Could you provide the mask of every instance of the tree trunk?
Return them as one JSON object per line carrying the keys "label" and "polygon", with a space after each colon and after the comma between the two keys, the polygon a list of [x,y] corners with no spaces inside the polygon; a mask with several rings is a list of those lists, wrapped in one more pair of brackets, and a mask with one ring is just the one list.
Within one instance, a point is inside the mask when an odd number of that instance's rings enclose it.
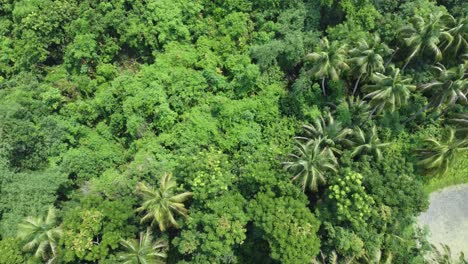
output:
{"label": "tree trunk", "polygon": [[402,72],[403,72],[411,60],[412,59],[408,59],[402,68]]}
{"label": "tree trunk", "polygon": [[323,77],[322,80],[322,89],[324,96],[326,96],[325,83],[325,77]]}
{"label": "tree trunk", "polygon": [[[372,110],[368,116],[368,119],[371,119],[373,114],[374,114],[374,113],[378,108],[378,106],[375,106],[373,110]],[[359,123],[359,127],[360,127],[364,124],[366,120],[362,122],[361,123],[360,125]]]}
{"label": "tree trunk", "polygon": [[352,96],[354,96],[358,86],[361,78],[363,74],[364,73],[361,73],[358,78],[354,86],[353,93],[352,91]]}
{"label": "tree trunk", "polygon": [[440,114],[436,116],[435,121],[437,121],[442,115],[447,114],[445,113],[449,110],[452,105],[448,105]]}
{"label": "tree trunk", "polygon": [[385,69],[386,67],[387,69],[388,63],[389,65],[392,60],[394,56],[397,52],[399,49],[399,47],[397,47],[394,52],[393,52],[391,56],[385,64]]}
{"label": "tree trunk", "polygon": [[427,109],[431,104],[430,102],[428,103],[416,113],[412,116],[404,121],[403,124],[405,124],[413,120],[422,113],[426,111]]}

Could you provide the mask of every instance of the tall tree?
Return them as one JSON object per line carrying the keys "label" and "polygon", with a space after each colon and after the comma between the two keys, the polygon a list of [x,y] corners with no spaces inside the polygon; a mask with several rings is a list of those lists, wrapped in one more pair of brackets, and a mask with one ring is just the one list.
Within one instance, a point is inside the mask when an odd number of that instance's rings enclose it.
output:
{"label": "tall tree", "polygon": [[[303,139],[311,140],[321,137],[325,146],[331,149],[334,153],[338,154],[342,152],[341,151],[338,145],[344,141],[348,135],[352,134],[352,130],[348,128],[343,128],[341,122],[334,119],[330,112],[328,112],[324,115],[321,115],[314,120],[312,124],[308,125],[304,125],[304,129],[306,133],[306,137]],[[298,137],[298,139],[302,139],[302,137]]]}
{"label": "tall tree", "polygon": [[325,79],[329,78],[332,80],[338,80],[342,72],[343,71],[349,69],[349,67],[346,61],[347,50],[346,49],[346,45],[340,43],[336,41],[330,43],[327,38],[323,38],[317,51],[310,53],[306,55],[306,60],[307,60],[313,63],[313,68],[312,66],[311,72],[314,77],[322,80],[322,86],[323,94],[326,95],[325,83]]}
{"label": "tall tree", "polygon": [[168,173],[164,173],[160,181],[158,190],[142,182],[138,183],[136,189],[137,193],[143,198],[143,202],[139,208],[137,208],[137,212],[145,211],[146,213],[141,220],[141,222],[151,221],[151,225],[158,224],[160,230],[163,231],[172,226],[178,229],[179,225],[175,219],[175,214],[185,217],[188,211],[185,207],[184,202],[193,195],[191,192],[185,192],[178,194],[174,193],[177,186],[176,181],[172,179],[172,174]]}
{"label": "tall tree", "polygon": [[455,57],[462,54],[467,51],[468,47],[468,17],[462,17],[456,20],[452,15],[447,15],[448,25],[448,29],[447,31],[452,37],[443,42],[445,43],[444,52],[448,52]]}
{"label": "tall tree", "polygon": [[45,217],[27,217],[19,226],[17,235],[22,241],[24,243],[23,250],[29,252],[34,252],[35,257],[41,257],[48,263],[53,262],[57,256],[57,245],[59,240],[63,233],[61,227],[58,226],[56,212],[56,208],[50,207]]}
{"label": "tall tree", "polygon": [[429,83],[422,85],[421,88],[423,91],[430,90],[432,95],[432,103],[434,108],[438,108],[444,105],[449,106],[454,104],[458,101],[464,103],[468,103],[467,97],[468,91],[468,81],[466,78],[467,73],[466,72],[465,65],[461,64],[456,67],[453,67],[447,70],[443,64],[439,64],[433,67],[438,71],[439,75],[437,79]]}
{"label": "tall tree", "polygon": [[353,89],[352,95],[354,95],[361,79],[366,78],[370,76],[375,72],[384,72],[385,70],[383,55],[384,56],[389,54],[393,51],[386,44],[381,41],[380,37],[376,33],[369,40],[363,39],[358,40],[355,48],[351,49],[349,53],[351,58],[348,60],[352,67],[355,73],[359,75]]}
{"label": "tall tree", "polygon": [[459,140],[455,137],[455,130],[450,128],[441,140],[433,137],[430,137],[425,140],[426,144],[425,148],[419,150],[419,155],[420,159],[418,163],[425,171],[429,175],[444,175],[452,163],[456,158],[459,152],[463,151],[468,149],[468,140],[467,138]]}
{"label": "tall tree", "polygon": [[374,84],[365,85],[365,89],[371,91],[364,98],[370,98],[370,104],[374,106],[374,111],[377,110],[377,114],[383,110],[387,110],[393,112],[403,105],[407,103],[412,91],[415,90],[416,86],[411,84],[412,80],[411,78],[406,78],[402,76],[399,69],[391,65],[389,68],[390,75],[388,76],[381,73],[374,73],[371,78],[371,79]]}
{"label": "tall tree", "polygon": [[430,14],[427,19],[417,15],[410,19],[411,24],[405,26],[400,29],[400,33],[403,39],[410,50],[410,54],[407,59],[405,64],[402,69],[404,70],[410,61],[418,54],[423,54],[426,50],[433,54],[436,61],[440,61],[442,58],[442,51],[440,47],[441,42],[445,40],[451,43],[452,37],[448,31],[447,31],[443,21],[448,17],[444,14],[439,12],[435,14]]}
{"label": "tall tree", "polygon": [[285,162],[283,163],[285,169],[292,172],[293,176],[292,180],[300,184],[304,193],[307,189],[313,192],[317,192],[320,184],[326,183],[326,177],[325,175],[327,171],[337,172],[338,163],[332,151],[327,147],[323,147],[323,139],[320,137],[314,140],[311,140],[304,144],[297,142],[295,148],[295,152],[289,155],[293,161]]}
{"label": "tall tree", "polygon": [[376,126],[373,126],[371,130],[366,134],[362,129],[358,127],[354,134],[354,140],[349,143],[353,147],[353,151],[351,153],[352,156],[356,156],[364,154],[370,154],[374,156],[378,160],[382,159],[381,149],[390,143],[382,143],[378,135]]}
{"label": "tall tree", "polygon": [[166,252],[168,244],[162,239],[158,239],[155,241],[153,241],[153,237],[149,229],[145,232],[140,232],[138,239],[122,240],[121,244],[126,251],[119,254],[119,260],[121,260],[123,264],[150,264],[148,263],[161,264],[166,263],[165,259],[167,256]]}

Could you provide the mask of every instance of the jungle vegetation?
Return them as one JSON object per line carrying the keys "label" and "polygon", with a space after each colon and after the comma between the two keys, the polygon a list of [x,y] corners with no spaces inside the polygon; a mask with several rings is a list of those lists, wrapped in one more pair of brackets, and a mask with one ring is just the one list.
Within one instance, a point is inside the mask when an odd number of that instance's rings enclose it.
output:
{"label": "jungle vegetation", "polygon": [[[0,264],[41,263],[281,263],[436,263],[440,260],[462,263],[467,260],[450,260],[449,248],[439,252],[426,241],[427,234],[415,224],[415,217],[428,207],[427,186],[451,177],[455,165],[467,171],[468,117],[468,2],[460,0],[319,0],[102,0],[0,0]],[[467,174],[443,182],[468,182]]]}

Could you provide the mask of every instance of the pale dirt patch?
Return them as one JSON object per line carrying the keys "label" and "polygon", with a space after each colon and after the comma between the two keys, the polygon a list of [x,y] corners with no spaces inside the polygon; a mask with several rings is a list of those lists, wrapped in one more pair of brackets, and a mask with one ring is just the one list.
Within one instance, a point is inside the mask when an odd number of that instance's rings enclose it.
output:
{"label": "pale dirt patch", "polygon": [[468,255],[468,184],[462,184],[448,187],[430,194],[430,204],[428,210],[418,217],[418,221],[420,225],[427,225],[431,234],[428,239],[430,243],[437,245],[441,243],[448,245],[454,255],[463,251],[465,255]]}

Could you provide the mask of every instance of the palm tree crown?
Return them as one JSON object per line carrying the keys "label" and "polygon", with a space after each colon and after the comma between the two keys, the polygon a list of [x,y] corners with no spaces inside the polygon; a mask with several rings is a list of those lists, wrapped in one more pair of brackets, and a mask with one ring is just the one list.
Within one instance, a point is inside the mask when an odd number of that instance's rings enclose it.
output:
{"label": "palm tree crown", "polygon": [[452,38],[445,41],[446,45],[445,46],[444,51],[449,51],[452,55],[456,56],[465,52],[468,48],[468,17],[463,17],[456,20],[452,15],[447,15],[447,17],[449,28],[447,31],[451,36]]}
{"label": "palm tree crown", "polygon": [[371,80],[376,84],[366,85],[366,89],[372,91],[363,98],[370,98],[370,103],[374,106],[378,113],[383,110],[387,110],[393,113],[398,108],[407,103],[412,91],[417,87],[411,84],[412,80],[411,78],[405,78],[400,74],[400,70],[392,65],[389,68],[390,74],[389,76],[379,73],[373,73]]}
{"label": "palm tree crown", "polygon": [[168,246],[165,240],[161,239],[154,241],[151,233],[148,229],[146,232],[141,232],[139,235],[139,239],[125,240],[121,240],[121,245],[125,248],[125,252],[119,254],[119,258],[123,264],[146,264],[153,263],[157,264],[161,263],[161,264],[165,263],[167,246]]}
{"label": "palm tree crown", "polygon": [[328,148],[322,146],[323,139],[319,137],[315,140],[311,140],[304,144],[297,142],[295,149],[295,153],[289,155],[292,159],[292,161],[283,163],[285,169],[290,171],[294,174],[292,180],[300,183],[303,191],[307,189],[313,192],[318,191],[319,184],[324,184],[326,181],[325,173],[328,171],[336,172],[338,164],[333,152]]}
{"label": "palm tree crown", "polygon": [[354,141],[349,142],[354,148],[350,156],[355,156],[365,154],[371,154],[375,156],[378,161],[382,158],[381,150],[380,149],[390,144],[388,143],[382,143],[378,136],[377,131],[377,127],[373,126],[369,133],[365,133],[359,128],[355,131],[354,136]]}
{"label": "palm tree crown", "polygon": [[440,61],[442,58],[442,52],[438,45],[444,40],[451,43],[452,37],[445,29],[443,21],[447,20],[447,16],[441,13],[437,13],[435,14],[430,14],[429,18],[426,20],[420,16],[414,16],[411,20],[411,25],[402,27],[400,31],[406,44],[411,50],[411,52],[403,69],[406,67],[410,60],[420,53],[423,53],[426,49],[433,54],[436,61]]}
{"label": "palm tree crown", "polygon": [[34,252],[35,257],[41,257],[50,264],[57,256],[57,244],[62,234],[62,229],[58,226],[56,212],[56,208],[50,207],[45,217],[27,217],[19,226],[17,235],[24,243],[23,251]]}
{"label": "palm tree crown", "polygon": [[351,57],[348,61],[354,66],[354,70],[359,76],[357,81],[353,90],[353,96],[362,76],[367,77],[371,75],[377,71],[382,73],[385,69],[383,56],[390,54],[393,51],[386,44],[382,43],[379,36],[375,34],[371,40],[367,41],[364,39],[360,39],[357,43],[356,47],[350,50],[350,55]]}
{"label": "palm tree crown", "polygon": [[188,211],[183,203],[192,196],[192,192],[186,192],[178,194],[174,194],[176,187],[176,183],[172,178],[172,174],[168,173],[165,173],[160,180],[159,188],[156,189],[141,182],[137,184],[136,191],[143,197],[143,202],[141,206],[137,208],[137,212],[146,211],[146,213],[140,222],[151,221],[151,225],[152,225],[157,223],[161,231],[165,231],[168,227],[173,226],[177,228],[180,227],[175,219],[174,214],[177,214],[184,217],[186,216]]}
{"label": "palm tree crown", "polygon": [[321,40],[321,44],[318,51],[311,53],[307,54],[306,59],[310,61],[314,64],[311,70],[312,74],[316,78],[322,79],[322,87],[324,95],[326,95],[324,84],[325,78],[329,78],[333,80],[338,80],[342,71],[348,69],[349,67],[346,62],[346,46],[337,42],[332,42],[331,45],[326,37]]}
{"label": "palm tree crown", "polygon": [[[307,136],[303,139],[309,140],[321,137],[325,146],[329,147],[333,152],[338,153],[342,152],[337,148],[338,144],[342,142],[348,135],[352,133],[352,130],[348,128],[343,128],[341,122],[335,121],[333,117],[329,111],[325,116],[321,116],[316,118],[311,125],[304,125],[304,129]],[[297,138],[302,139],[301,136]]]}
{"label": "palm tree crown", "polygon": [[433,97],[433,107],[437,108],[445,104],[449,106],[459,101],[463,103],[468,103],[467,97],[468,91],[468,81],[466,78],[466,73],[465,66],[462,64],[458,65],[458,67],[454,67],[447,70],[442,64],[438,64],[438,65],[434,67],[439,73],[438,79],[429,83],[422,85],[421,88],[423,90],[431,90]]}
{"label": "palm tree crown", "polygon": [[433,137],[427,138],[425,141],[427,144],[426,148],[419,150],[420,154],[420,161],[417,163],[425,170],[428,175],[442,175],[446,173],[450,165],[454,160],[459,152],[468,149],[468,139],[457,140],[455,136],[455,129],[449,129],[446,135],[442,140],[438,140]]}

